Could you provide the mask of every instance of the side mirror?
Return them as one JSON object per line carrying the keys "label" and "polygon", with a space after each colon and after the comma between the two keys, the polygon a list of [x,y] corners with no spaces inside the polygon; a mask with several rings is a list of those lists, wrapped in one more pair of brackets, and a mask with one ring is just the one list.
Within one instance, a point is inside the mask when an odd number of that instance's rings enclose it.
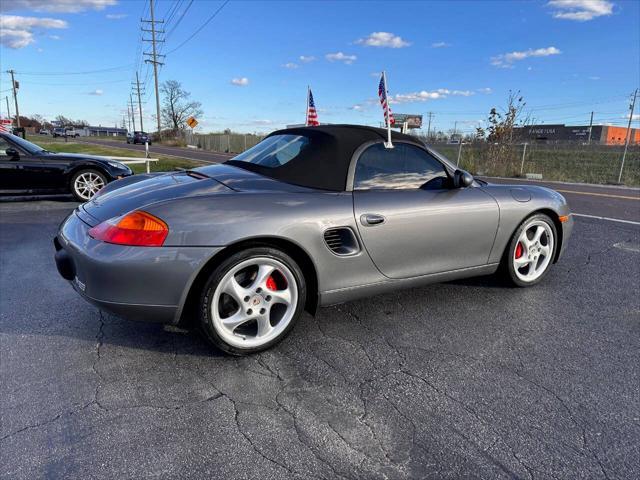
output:
{"label": "side mirror", "polygon": [[466,188],[472,185],[474,180],[473,176],[469,173],[463,170],[456,170],[454,174],[454,181],[456,188]]}
{"label": "side mirror", "polygon": [[15,160],[19,159],[19,153],[15,148],[11,147],[10,147],[5,150],[5,154],[12,160]]}

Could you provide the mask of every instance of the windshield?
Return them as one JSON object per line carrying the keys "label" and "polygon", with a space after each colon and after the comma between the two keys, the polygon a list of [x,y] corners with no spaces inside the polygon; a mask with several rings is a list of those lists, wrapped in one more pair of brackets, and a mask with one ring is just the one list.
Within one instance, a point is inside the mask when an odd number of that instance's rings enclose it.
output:
{"label": "windshield", "polygon": [[309,145],[309,138],[297,135],[272,135],[248,150],[233,158],[232,160],[245,162],[270,168],[274,168],[279,167],[287,163],[299,155],[303,149]]}
{"label": "windshield", "polygon": [[21,148],[26,151],[30,154],[37,154],[45,151],[44,149],[37,145],[23,139],[15,135],[11,135],[10,140]]}

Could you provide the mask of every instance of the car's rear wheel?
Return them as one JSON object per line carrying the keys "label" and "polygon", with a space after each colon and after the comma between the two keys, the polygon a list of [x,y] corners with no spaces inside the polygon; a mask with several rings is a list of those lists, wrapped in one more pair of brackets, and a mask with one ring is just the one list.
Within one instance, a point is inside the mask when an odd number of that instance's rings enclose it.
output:
{"label": "car's rear wheel", "polygon": [[267,247],[258,247],[245,250],[233,255],[220,264],[211,275],[203,290],[200,305],[200,325],[207,339],[217,347],[226,352],[235,355],[246,355],[267,349],[281,341],[291,330],[303,311],[306,298],[306,287],[303,273],[294,260],[279,250]]}
{"label": "car's rear wheel", "polygon": [[107,184],[107,178],[103,173],[92,169],[85,169],[77,172],[73,175],[71,182],[71,189],[74,196],[79,202],[85,202],[89,200],[102,188]]}
{"label": "car's rear wheel", "polygon": [[548,272],[552,264],[557,246],[557,232],[553,221],[545,214],[536,214],[526,219],[514,233],[505,256],[503,266],[506,271],[507,277],[514,285],[521,287],[531,286],[540,282]]}

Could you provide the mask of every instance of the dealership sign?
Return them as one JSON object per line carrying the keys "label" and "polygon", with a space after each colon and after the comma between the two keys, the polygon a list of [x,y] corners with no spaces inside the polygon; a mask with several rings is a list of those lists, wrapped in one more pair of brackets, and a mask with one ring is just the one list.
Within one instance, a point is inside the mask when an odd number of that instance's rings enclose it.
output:
{"label": "dealership sign", "polygon": [[395,125],[397,127],[401,127],[405,122],[409,128],[417,129],[422,127],[422,115],[412,114],[404,114],[394,113]]}

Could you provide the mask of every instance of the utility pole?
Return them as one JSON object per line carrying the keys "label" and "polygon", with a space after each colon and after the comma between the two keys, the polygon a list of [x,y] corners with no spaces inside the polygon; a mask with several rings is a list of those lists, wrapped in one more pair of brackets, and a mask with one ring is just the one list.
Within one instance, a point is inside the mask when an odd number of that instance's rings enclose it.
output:
{"label": "utility pole", "polygon": [[162,34],[165,32],[156,30],[156,23],[164,23],[164,20],[155,20],[154,13],[154,0],[149,0],[150,4],[150,20],[140,20],[144,23],[149,23],[151,28],[150,30],[142,28],[142,32],[151,32],[151,39],[144,39],[142,41],[151,42],[152,46],[152,53],[143,53],[152,58],[144,60],[147,63],[152,63],[154,70],[154,79],[155,87],[156,105],[157,127],[158,136],[160,135],[161,129],[160,104],[158,78],[158,71],[157,69],[158,65],[163,65],[163,63],[158,61],[158,57],[165,57],[157,53],[157,43],[163,42],[165,40],[160,40],[156,38],[156,34]]}
{"label": "utility pole", "polygon": [[433,112],[428,112],[428,124],[427,139],[430,139],[431,125],[432,119],[434,115]]}
{"label": "utility pole", "polygon": [[636,89],[633,95],[633,99],[630,108],[629,118],[626,137],[625,146],[622,158],[620,170],[618,179],[618,183],[621,183],[621,181],[625,160],[626,155],[628,148],[630,140],[631,132],[631,126],[635,104],[638,92],[638,89]]}
{"label": "utility pole", "polygon": [[12,88],[15,106],[16,116],[16,124],[19,129],[20,127],[20,119],[18,105],[16,87],[14,76],[15,71],[13,69],[7,71],[11,76]]}
{"label": "utility pole", "polygon": [[135,108],[132,97],[132,95],[130,92],[130,99],[128,105],[129,108],[130,106],[131,112],[133,127],[134,132],[136,131],[135,118]]}
{"label": "utility pole", "polygon": [[589,146],[591,143],[592,131],[593,121],[593,117],[594,113],[592,110],[591,114],[589,127],[588,138],[588,142]]}
{"label": "utility pole", "polygon": [[136,82],[135,86],[137,91],[138,102],[138,106],[140,119],[140,130],[144,132],[143,122],[143,118],[141,100],[141,92],[139,78],[137,70],[136,73]]}
{"label": "utility pole", "polygon": [[7,111],[8,116],[7,118],[11,119],[11,113],[9,103],[9,97],[7,96],[5,96]]}

